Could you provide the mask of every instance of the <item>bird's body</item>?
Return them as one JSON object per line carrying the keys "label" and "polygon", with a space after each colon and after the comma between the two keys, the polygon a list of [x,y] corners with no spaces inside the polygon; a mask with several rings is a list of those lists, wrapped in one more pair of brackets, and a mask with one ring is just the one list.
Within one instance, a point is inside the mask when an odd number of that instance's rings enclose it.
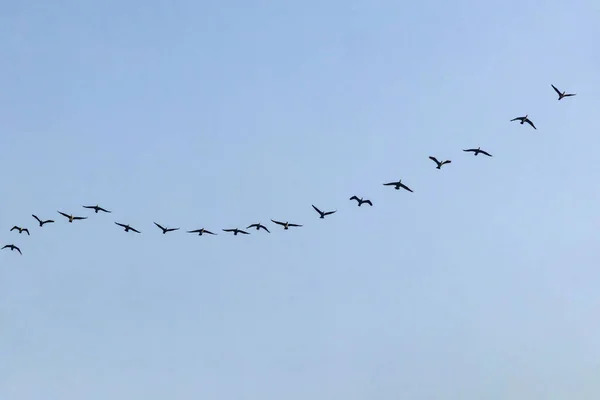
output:
{"label": "bird's body", "polygon": [[1,248],[3,249],[7,248],[10,249],[12,251],[17,250],[22,256],[22,253],[19,247],[18,247],[13,244],[9,244],[11,245],[6,245]]}
{"label": "bird's body", "polygon": [[249,225],[246,229],[255,228],[257,230],[263,229],[269,233],[271,233],[270,232],[267,227],[263,225],[260,223],[257,223]]}
{"label": "bird's body", "polygon": [[387,186],[394,186],[395,189],[398,190],[401,188],[402,188],[410,192],[413,192],[413,190],[403,184],[401,180],[400,180],[396,182],[393,182],[385,183],[382,185]]}
{"label": "bird's body", "polygon": [[373,206],[372,202],[371,201],[367,199],[368,200],[363,200],[363,198],[358,198],[357,196],[353,196],[348,200],[356,200],[358,204],[359,207],[363,205],[361,204],[369,204],[367,205]]}
{"label": "bird's body", "polygon": [[537,130],[537,129],[533,123],[528,117],[528,115],[526,115],[522,117],[517,117],[511,120],[511,122],[514,121],[520,121],[521,126],[522,125],[526,122],[527,123],[535,129]]}
{"label": "bird's body", "polygon": [[42,220],[35,215],[33,213],[32,216],[33,217],[38,221],[40,227],[43,227],[44,224],[49,223],[53,223],[56,221],[52,220]]}
{"label": "bird's body", "polygon": [[83,206],[83,207],[88,209],[92,209],[97,213],[100,211],[107,213],[111,213],[112,212],[103,208],[98,205],[94,205],[96,206]]}
{"label": "bird's body", "polygon": [[429,159],[430,159],[436,163],[437,165],[436,169],[441,169],[441,168],[443,165],[451,163],[451,160],[447,160],[440,162],[436,157],[430,156],[429,155]]}
{"label": "bird's body", "polygon": [[574,96],[577,94],[575,93],[566,93],[566,91],[562,91],[562,92],[552,84],[551,85],[552,87],[558,95],[559,96],[558,99],[559,101],[563,99],[565,97],[569,97]]}
{"label": "bird's body", "polygon": [[320,219],[324,219],[325,216],[330,215],[336,212],[338,210],[324,212],[318,209],[316,206],[312,205],[313,209],[320,214]]}
{"label": "bird's body", "polygon": [[489,153],[485,151],[480,149],[480,147],[476,148],[478,149],[465,149],[462,151],[467,152],[473,152],[476,157],[480,153],[490,157],[492,157],[493,156]]}
{"label": "bird's body", "polygon": [[248,235],[249,233],[245,231],[236,228],[234,229],[223,229],[223,231],[228,232],[233,232],[234,235],[238,235],[238,233],[244,234]]}
{"label": "bird's body", "polygon": [[142,233],[138,230],[137,230],[129,225],[128,224],[124,224],[116,222],[114,223],[117,225],[123,227],[125,232],[134,231],[132,232],[138,233]]}
{"label": "bird's body", "polygon": [[154,223],[155,225],[162,230],[162,233],[165,234],[168,232],[170,232],[175,231],[181,229],[179,228],[166,228],[155,222]]}
{"label": "bird's body", "polygon": [[276,224],[280,225],[284,227],[284,230],[288,230],[290,226],[291,227],[302,227],[303,225],[288,223],[290,222],[284,222],[278,221],[271,219],[272,222]]}
{"label": "bird's body", "polygon": [[18,226],[13,226],[10,231],[17,230],[18,230],[20,235],[22,232],[26,232],[29,236],[30,235],[29,230],[26,228],[22,228]]}
{"label": "bird's body", "polygon": [[198,233],[199,236],[203,236],[201,235],[206,234],[216,235],[216,234],[203,228],[202,229],[198,229],[190,231],[187,231],[187,233]]}
{"label": "bird's body", "polygon": [[62,215],[67,218],[68,218],[69,222],[70,223],[71,223],[75,220],[83,220],[88,218],[86,217],[78,217],[71,215],[58,211],[58,213]]}

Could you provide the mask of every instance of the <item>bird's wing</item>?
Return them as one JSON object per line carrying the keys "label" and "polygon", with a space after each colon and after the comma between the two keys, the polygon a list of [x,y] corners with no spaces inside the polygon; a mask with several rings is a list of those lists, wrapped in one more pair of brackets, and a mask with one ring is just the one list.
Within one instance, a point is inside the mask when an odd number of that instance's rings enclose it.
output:
{"label": "bird's wing", "polygon": [[56,221],[52,220],[45,220],[47,221],[43,221],[43,223],[53,223]]}
{"label": "bird's wing", "polygon": [[196,229],[198,230],[187,231],[187,233],[197,233],[201,232],[201,229]]}
{"label": "bird's wing", "polygon": [[176,231],[180,229],[179,227],[177,228],[169,228],[168,231]]}
{"label": "bird's wing", "polygon": [[89,209],[93,209],[96,207],[94,206],[85,206],[85,205],[81,207]]}
{"label": "bird's wing", "polygon": [[259,229],[261,228],[268,232],[269,234],[270,232],[266,226],[261,225],[260,224]]}
{"label": "bird's wing", "polygon": [[390,186],[392,185],[394,186],[398,183],[396,182],[388,182],[390,183],[385,183],[382,185],[386,186]]}
{"label": "bird's wing", "polygon": [[436,164],[440,164],[440,163],[437,159],[436,157],[430,156],[429,155],[429,159],[433,160]]}
{"label": "bird's wing", "polygon": [[234,229],[222,229],[223,231],[228,232],[233,232],[236,230]]}
{"label": "bird's wing", "polygon": [[319,214],[323,214],[321,210],[319,210],[316,206],[312,205],[313,209],[319,213]]}
{"label": "bird's wing", "polygon": [[25,229],[22,230],[26,232],[27,232],[28,235],[30,235],[29,231],[26,227]]}
{"label": "bird's wing", "polygon": [[511,123],[513,121],[521,120],[524,118],[522,117],[517,117],[513,119],[511,119]]}
{"label": "bird's wing", "polygon": [[73,217],[73,220],[80,220],[87,219],[87,217]]}
{"label": "bird's wing", "polygon": [[18,228],[20,227],[14,226],[9,230],[12,231],[16,229],[20,229]]}
{"label": "bird's wing", "polygon": [[353,196],[348,200],[353,200],[360,201],[358,197],[357,196]]}
{"label": "bird's wing", "polygon": [[551,85],[552,87],[559,96],[562,94],[552,83]]}
{"label": "bird's wing", "polygon": [[527,119],[526,118],[526,122],[532,126],[533,128],[537,130],[537,129],[531,120]]}
{"label": "bird's wing", "polygon": [[216,235],[216,234],[210,231],[206,230],[205,230],[202,232],[209,234]]}
{"label": "bird's wing", "polygon": [[481,153],[490,157],[492,157],[492,155],[485,151],[481,150],[480,149],[480,153]]}
{"label": "bird's wing", "polygon": [[475,149],[463,149],[464,152],[474,152],[477,150]]}
{"label": "bird's wing", "polygon": [[129,229],[137,233],[142,233],[140,231],[134,228],[130,227]]}
{"label": "bird's wing", "polygon": [[577,94],[575,93],[571,94],[565,94],[564,97],[574,96]]}
{"label": "bird's wing", "polygon": [[250,233],[247,232],[242,230],[238,230],[239,233],[246,234],[246,235]]}
{"label": "bird's wing", "polygon": [[441,163],[443,164],[449,164],[453,161],[449,160],[445,160],[445,161]]}
{"label": "bird's wing", "polygon": [[1,248],[3,249],[11,247],[9,246],[11,245],[6,245]]}
{"label": "bird's wing", "polygon": [[332,211],[329,211],[324,213],[324,215],[330,215],[338,211],[336,210]]}
{"label": "bird's wing", "polygon": [[57,212],[65,217],[70,218],[70,216],[62,212],[59,211]]}
{"label": "bird's wing", "polygon": [[246,227],[248,228],[245,229],[249,229],[253,227],[257,227],[260,225],[258,224],[252,224]]}
{"label": "bird's wing", "polygon": [[403,184],[400,184],[401,187],[408,191],[412,192],[414,191],[407,186]]}
{"label": "bird's wing", "polygon": [[110,213],[112,212],[101,207],[98,207],[98,210],[108,213]]}
{"label": "bird's wing", "polygon": [[126,228],[126,225],[121,223],[115,222],[114,222],[116,225]]}
{"label": "bird's wing", "polygon": [[42,222],[36,215],[32,214],[32,218],[33,216],[40,224]]}
{"label": "bird's wing", "polygon": [[164,230],[166,229],[159,224],[155,222],[153,223],[162,230]]}
{"label": "bird's wing", "polygon": [[302,225],[298,224],[296,224],[288,223],[288,226],[291,227],[302,227]]}
{"label": "bird's wing", "polygon": [[369,200],[365,200],[364,203],[369,204],[371,207],[373,205],[371,201]]}
{"label": "bird's wing", "polygon": [[285,225],[285,223],[278,221],[273,220],[271,219],[272,222],[283,226]]}
{"label": "bird's wing", "polygon": [[14,245],[14,249],[16,249],[22,256],[22,253],[19,247],[15,246]]}

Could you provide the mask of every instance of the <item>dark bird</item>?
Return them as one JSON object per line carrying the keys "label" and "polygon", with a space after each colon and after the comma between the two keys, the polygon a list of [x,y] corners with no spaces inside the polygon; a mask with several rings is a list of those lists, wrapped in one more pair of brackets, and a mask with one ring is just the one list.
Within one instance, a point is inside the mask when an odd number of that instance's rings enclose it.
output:
{"label": "dark bird", "polygon": [[127,232],[132,231],[137,233],[141,233],[141,232],[135,229],[129,225],[124,224],[116,222],[114,223],[117,225],[123,227],[125,232]]}
{"label": "dark bird", "polygon": [[16,246],[13,244],[9,244],[11,245],[6,245],[1,248],[3,249],[8,248],[12,251],[16,249],[22,256],[22,253],[20,249],[18,249],[20,248]]}
{"label": "dark bird", "polygon": [[284,222],[276,221],[271,219],[272,222],[276,224],[280,225],[284,227],[284,230],[288,230],[289,227],[302,227],[302,225],[296,224],[292,224],[288,222]]}
{"label": "dark bird", "polygon": [[313,209],[320,214],[320,219],[324,219],[325,216],[330,215],[336,212],[338,210],[324,212],[318,209],[316,206],[312,205]]}
{"label": "dark bird", "polygon": [[394,186],[395,189],[398,190],[401,188],[402,188],[408,191],[413,192],[410,188],[403,184],[402,183],[400,179],[399,181],[395,182],[384,183],[383,185],[386,186]]}
{"label": "dark bird", "polygon": [[467,152],[473,152],[475,156],[476,156],[480,153],[490,157],[492,157],[492,155],[485,151],[480,149],[480,147],[476,148],[478,149],[465,149],[462,151]]}
{"label": "dark bird", "polygon": [[223,231],[228,232],[233,232],[235,236],[236,235],[239,233],[248,235],[249,233],[239,229],[235,228],[236,229],[223,229]]}
{"label": "dark bird", "polygon": [[35,215],[33,213],[32,216],[33,217],[38,221],[40,227],[47,223],[53,223],[56,221],[52,220],[45,220],[43,221]]}
{"label": "dark bird", "polygon": [[511,120],[512,121],[510,122],[519,120],[521,125],[525,123],[526,122],[532,126],[533,128],[537,130],[537,129],[533,123],[528,117],[528,115],[527,115],[523,117],[517,117]]}
{"label": "dark bird", "polygon": [[38,216],[32,214],[32,218],[33,216],[38,222],[40,227],[47,223],[53,223],[56,221],[52,220],[47,220],[43,221],[37,217]]}
{"label": "dark bird", "polygon": [[564,91],[562,92],[553,85],[551,84],[552,87],[558,95],[559,96],[558,99],[559,101],[565,97],[575,96],[576,95],[575,93],[571,94],[567,93]]}
{"label": "dark bird", "polygon": [[106,213],[111,213],[111,211],[109,211],[103,208],[98,205],[94,205],[96,206],[82,206],[85,208],[90,209],[94,209],[95,213],[99,213],[97,212],[102,211]]}
{"label": "dark bird", "polygon": [[250,225],[245,229],[256,228],[256,230],[260,230],[261,228],[270,233],[270,232],[267,227],[259,223],[255,223]]}
{"label": "dark bird", "polygon": [[20,235],[24,230],[29,236],[30,234],[27,228],[22,228],[17,226],[13,226],[10,231],[16,230],[15,229],[19,231]]}
{"label": "dark bird", "polygon": [[356,200],[358,203],[359,208],[363,203],[368,204],[371,206],[373,206],[372,202],[369,200],[363,200],[363,198],[358,198],[357,196],[353,196],[348,200]]}
{"label": "dark bird", "polygon": [[163,234],[167,234],[165,233],[178,230],[181,228],[166,228],[155,222],[154,223],[155,225],[162,230]]}
{"label": "dark bird", "polygon": [[198,233],[199,237],[200,236],[204,234],[207,234],[216,235],[216,234],[203,228],[202,229],[198,229],[190,231],[187,231],[187,233]]}
{"label": "dark bird", "polygon": [[87,219],[87,217],[74,217],[73,215],[69,215],[65,213],[58,211],[58,213],[64,216],[69,219],[69,223],[71,223],[75,220],[80,220]]}
{"label": "dark bird", "polygon": [[436,158],[432,156],[429,156],[429,160],[430,159],[436,163],[437,165],[436,169],[441,169],[441,168],[443,165],[451,163],[451,160],[446,160],[441,162]]}

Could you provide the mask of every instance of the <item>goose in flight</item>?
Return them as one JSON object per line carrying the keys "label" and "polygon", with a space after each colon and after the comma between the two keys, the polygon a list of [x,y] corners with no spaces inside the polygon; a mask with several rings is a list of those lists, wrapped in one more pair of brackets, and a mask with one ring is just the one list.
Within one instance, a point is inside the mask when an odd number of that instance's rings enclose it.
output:
{"label": "goose in flight", "polygon": [[480,149],[480,147],[476,148],[478,149],[465,149],[462,151],[467,152],[473,152],[475,156],[476,156],[480,153],[490,157],[492,157],[492,155],[485,151]]}
{"label": "goose in flight", "polygon": [[1,248],[3,249],[8,248],[12,251],[14,251],[16,249],[22,256],[22,253],[19,247],[18,247],[13,244],[9,244],[11,245],[6,245]]}
{"label": "goose in flight", "polygon": [[65,213],[58,211],[58,213],[69,219],[69,223],[71,223],[75,220],[80,220],[87,219],[87,217],[78,217],[71,215],[69,215]]}
{"label": "goose in flight", "polygon": [[26,232],[29,236],[30,235],[29,230],[26,228],[22,228],[18,226],[13,226],[10,231],[17,230],[18,230],[20,235],[22,232]]}
{"label": "goose in flight", "polygon": [[232,232],[235,234],[233,235],[238,235],[238,233],[244,234],[248,235],[249,233],[245,231],[236,228],[234,229],[223,229],[223,231],[228,232]]}
{"label": "goose in flight", "polygon": [[398,190],[401,188],[402,188],[408,191],[413,192],[410,188],[403,184],[402,183],[400,179],[399,181],[395,182],[384,183],[383,185],[386,186],[394,186],[395,189]]}
{"label": "goose in flight", "polygon": [[198,233],[199,237],[200,236],[204,234],[216,235],[216,234],[203,228],[202,229],[198,229],[190,231],[187,231],[187,233]]}
{"label": "goose in flight", "polygon": [[109,211],[103,208],[98,205],[94,205],[96,206],[82,206],[85,208],[90,209],[94,209],[95,213],[99,213],[97,212],[102,211],[106,213],[111,213],[111,211]]}
{"label": "goose in flight", "polygon": [[519,120],[521,125],[522,125],[526,122],[530,125],[535,129],[537,130],[537,129],[533,123],[528,117],[528,115],[523,116],[525,117],[517,117],[511,120],[512,121],[510,122]]}
{"label": "goose in flight", "polygon": [[369,200],[363,200],[363,198],[358,198],[357,196],[353,196],[348,200],[356,200],[358,203],[359,208],[363,203],[368,204],[371,206],[373,206],[372,202]]}
{"label": "goose in flight", "polygon": [[116,222],[114,223],[117,225],[123,227],[125,232],[127,232],[132,231],[138,233],[142,233],[129,225],[124,224]]}
{"label": "goose in flight", "polygon": [[155,222],[154,223],[155,225],[162,230],[163,234],[167,234],[165,233],[178,230],[181,228],[166,228]]}
{"label": "goose in flight", "polygon": [[551,84],[552,87],[558,95],[559,96],[558,99],[559,101],[565,97],[575,96],[577,94],[573,93],[574,94],[567,93],[564,91],[562,92],[553,85]]}
{"label": "goose in flight", "polygon": [[324,219],[325,216],[330,215],[336,212],[338,210],[324,212],[318,209],[316,206],[312,205],[313,209],[320,214],[320,219]]}
{"label": "goose in flight", "polygon": [[263,229],[269,233],[271,233],[270,232],[267,227],[263,225],[260,223],[257,223],[249,225],[246,229],[255,228],[258,230]]}
{"label": "goose in flight", "polygon": [[52,220],[45,220],[43,221],[35,215],[33,213],[32,216],[33,217],[38,221],[40,227],[47,223],[53,223],[56,221]]}
{"label": "goose in flight", "polygon": [[430,159],[436,163],[437,165],[436,169],[441,169],[441,168],[443,165],[451,163],[451,160],[447,160],[440,162],[436,157],[430,156],[429,155],[429,159]]}
{"label": "goose in flight", "polygon": [[284,230],[288,230],[289,227],[302,227],[302,225],[289,223],[290,222],[282,222],[271,219],[272,222],[276,224],[280,225],[284,227]]}

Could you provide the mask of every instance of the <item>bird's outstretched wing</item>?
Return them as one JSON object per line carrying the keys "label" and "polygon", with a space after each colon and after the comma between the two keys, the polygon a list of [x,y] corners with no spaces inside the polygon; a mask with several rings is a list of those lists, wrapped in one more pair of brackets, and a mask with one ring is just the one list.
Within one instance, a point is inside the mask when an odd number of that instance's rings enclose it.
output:
{"label": "bird's outstretched wing", "polygon": [[124,224],[116,222],[114,222],[115,224],[124,228],[126,228],[128,227]]}
{"label": "bird's outstretched wing", "polygon": [[210,231],[206,230],[204,230],[203,233],[214,235],[216,235],[216,234]]}
{"label": "bird's outstretched wing", "polygon": [[73,217],[73,220],[82,220],[87,219],[87,217]]}
{"label": "bird's outstretched wing", "polygon": [[489,153],[485,151],[482,150],[478,151],[482,154],[486,155],[487,156],[491,157],[493,156]]}
{"label": "bird's outstretched wing", "polygon": [[269,233],[270,233],[269,229],[265,226],[261,224],[260,223],[258,228],[261,229],[261,228],[268,232]]}
{"label": "bird's outstretched wing", "polygon": [[474,152],[477,150],[475,149],[463,149],[464,152]]}
{"label": "bird's outstretched wing", "polygon": [[338,211],[336,210],[332,211],[329,211],[324,213],[325,216],[333,214]]}
{"label": "bird's outstretched wing", "polygon": [[537,129],[531,120],[527,119],[524,121],[526,122],[532,126],[533,128],[537,130]]}
{"label": "bird's outstretched wing", "polygon": [[435,162],[435,163],[439,165],[441,164],[437,159],[436,157],[430,156],[429,155],[429,159],[430,159]]}
{"label": "bird's outstretched wing", "polygon": [[442,165],[447,164],[449,164],[453,161],[449,160],[446,160],[441,163]]}
{"label": "bird's outstretched wing", "polygon": [[312,205],[313,209],[321,215],[325,214],[324,213],[316,207],[317,206]]}
{"label": "bird's outstretched wing", "polygon": [[26,228],[25,228],[22,230],[28,234],[28,236],[30,236],[29,230]]}
{"label": "bird's outstretched wing", "polygon": [[407,186],[403,184],[400,184],[400,188],[401,187],[408,191],[412,192],[414,191]]}
{"label": "bird's outstretched wing", "polygon": [[159,224],[155,222],[153,223],[162,230],[165,231],[166,229],[162,226]]}
{"label": "bird's outstretched wing", "polygon": [[271,219],[272,222],[277,224],[280,225],[285,226],[285,223],[283,222],[278,221],[274,220]]}
{"label": "bird's outstretched wing", "polygon": [[560,96],[563,94],[552,84],[551,85],[552,87],[556,93]]}
{"label": "bird's outstretched wing", "polygon": [[249,229],[254,227],[259,228],[259,224],[255,223],[256,224],[252,224],[246,227],[248,228],[245,229]]}
{"label": "bird's outstretched wing", "polygon": [[360,200],[357,196],[353,196],[348,200],[355,200],[359,202],[360,202]]}
{"label": "bird's outstretched wing", "polygon": [[65,213],[59,211],[57,212],[67,218],[71,218],[71,216],[70,216]]}
{"label": "bird's outstretched wing", "polygon": [[562,97],[564,97],[576,96],[576,93],[571,93],[573,94],[566,94]]}
{"label": "bird's outstretched wing", "polygon": [[16,229],[18,230],[20,228],[18,226],[14,226],[9,230],[12,231]]}
{"label": "bird's outstretched wing", "polygon": [[296,224],[288,223],[288,226],[291,227],[301,227],[304,225]]}
{"label": "bird's outstretched wing", "polygon": [[240,233],[248,235],[249,233],[245,231],[241,230],[238,230],[238,233]]}
{"label": "bird's outstretched wing", "polygon": [[236,230],[234,229],[222,229],[223,231],[228,232],[233,232]]}
{"label": "bird's outstretched wing", "polygon": [[511,119],[511,122],[519,120],[519,121],[523,119],[525,117],[517,117],[513,119]]}
{"label": "bird's outstretched wing", "polygon": [[363,201],[363,203],[368,204],[371,206],[373,206],[372,202],[370,200],[367,200]]}
{"label": "bird's outstretched wing", "polygon": [[22,253],[19,247],[15,246],[12,248],[16,249],[22,256]]}
{"label": "bird's outstretched wing", "polygon": [[398,184],[398,182],[388,182],[390,183],[385,183],[382,185],[387,186],[394,186]]}
{"label": "bird's outstretched wing", "polygon": [[32,214],[32,218],[33,217],[39,222],[37,223],[42,223],[42,222],[36,215]]}
{"label": "bird's outstretched wing", "polygon": [[141,233],[141,232],[134,228],[130,227],[129,228],[130,230],[137,233]]}
{"label": "bird's outstretched wing", "polygon": [[102,211],[106,213],[110,213],[112,212],[101,207],[98,207],[98,210]]}

